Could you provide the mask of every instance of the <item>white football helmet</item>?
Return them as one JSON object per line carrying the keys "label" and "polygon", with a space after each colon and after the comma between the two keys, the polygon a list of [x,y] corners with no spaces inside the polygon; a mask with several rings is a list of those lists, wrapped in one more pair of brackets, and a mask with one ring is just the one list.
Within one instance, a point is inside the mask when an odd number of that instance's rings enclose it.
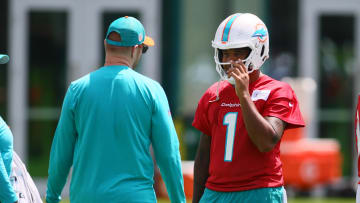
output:
{"label": "white football helmet", "polygon": [[219,26],[216,32],[214,40],[212,41],[212,45],[215,50],[215,55],[214,57],[216,65],[216,69],[220,76],[224,80],[228,80],[231,84],[235,84],[233,77],[229,78],[226,73],[222,67],[222,65],[232,65],[228,62],[222,62],[222,54],[221,50],[239,48],[243,48],[247,47],[251,49],[250,53],[247,58],[242,61],[247,68],[249,74],[250,73],[260,68],[265,61],[265,60],[269,58],[269,34],[266,26],[261,19],[260,19],[255,15],[248,13],[236,13],[226,18]]}

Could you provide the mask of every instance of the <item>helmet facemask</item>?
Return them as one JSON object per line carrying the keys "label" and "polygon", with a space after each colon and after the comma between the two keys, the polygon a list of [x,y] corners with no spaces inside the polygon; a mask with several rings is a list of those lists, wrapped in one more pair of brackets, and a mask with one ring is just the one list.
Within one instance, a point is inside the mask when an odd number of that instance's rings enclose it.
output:
{"label": "helmet facemask", "polygon": [[[233,77],[228,77],[228,76],[223,66],[230,66],[230,68],[233,68],[233,64],[229,62],[222,62],[222,50],[220,49],[215,48],[214,61],[215,59],[216,66],[216,70],[220,76],[221,80],[226,80],[230,83],[235,85],[235,81]],[[249,54],[246,58],[242,60],[242,62],[245,66],[247,69],[248,73],[250,73],[254,71],[255,69],[250,59],[252,58],[252,52],[253,52],[251,48],[247,47],[248,48],[250,49],[250,53]]]}

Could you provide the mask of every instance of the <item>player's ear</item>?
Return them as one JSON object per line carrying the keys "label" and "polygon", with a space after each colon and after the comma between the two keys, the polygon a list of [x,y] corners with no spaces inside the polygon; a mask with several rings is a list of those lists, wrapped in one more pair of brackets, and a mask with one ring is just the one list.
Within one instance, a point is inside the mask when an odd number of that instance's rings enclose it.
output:
{"label": "player's ear", "polygon": [[139,46],[140,45],[136,45],[132,47],[131,52],[131,57],[136,57],[136,53],[137,49]]}
{"label": "player's ear", "polygon": [[138,45],[134,45],[136,46],[131,47],[131,58],[133,58],[135,53],[136,47]]}
{"label": "player's ear", "polygon": [[104,45],[105,51],[107,48],[107,43],[105,38],[104,40]]}

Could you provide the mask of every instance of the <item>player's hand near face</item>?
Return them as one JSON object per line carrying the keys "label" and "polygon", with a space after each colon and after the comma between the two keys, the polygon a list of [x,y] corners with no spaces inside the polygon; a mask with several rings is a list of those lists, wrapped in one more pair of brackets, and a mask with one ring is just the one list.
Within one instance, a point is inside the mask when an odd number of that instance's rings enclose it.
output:
{"label": "player's hand near face", "polygon": [[232,61],[232,68],[230,68],[227,72],[227,73],[229,77],[233,77],[235,81],[235,87],[236,93],[239,98],[244,96],[249,95],[249,75],[247,71],[247,69],[241,60],[236,60],[238,61]]}

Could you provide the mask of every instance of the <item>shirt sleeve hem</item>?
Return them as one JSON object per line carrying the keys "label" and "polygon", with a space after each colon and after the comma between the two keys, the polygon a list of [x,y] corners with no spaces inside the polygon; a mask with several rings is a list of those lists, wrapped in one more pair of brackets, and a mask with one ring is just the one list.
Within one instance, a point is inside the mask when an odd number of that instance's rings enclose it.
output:
{"label": "shirt sleeve hem", "polygon": [[193,123],[192,126],[196,128],[198,130],[206,135],[211,136],[211,133],[207,132],[209,131],[204,130],[198,125],[195,123]]}
{"label": "shirt sleeve hem", "polygon": [[280,119],[290,125],[286,127],[287,129],[292,128],[298,128],[305,127],[305,125],[304,121],[300,120],[296,120],[290,119],[279,115],[271,114],[272,113],[263,115],[264,117],[268,116],[269,117],[275,117]]}

